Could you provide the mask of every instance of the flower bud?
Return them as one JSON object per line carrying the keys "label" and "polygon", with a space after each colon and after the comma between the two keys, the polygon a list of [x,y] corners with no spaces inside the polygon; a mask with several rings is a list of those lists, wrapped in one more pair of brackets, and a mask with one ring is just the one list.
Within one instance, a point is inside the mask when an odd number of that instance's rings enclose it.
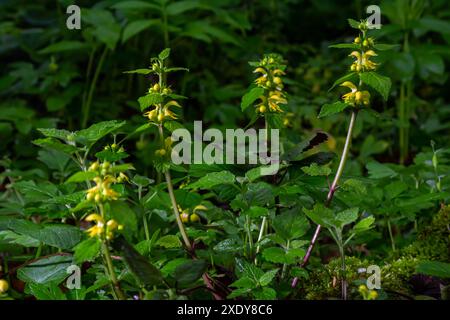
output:
{"label": "flower bud", "polygon": [[195,213],[194,213],[190,215],[190,221],[194,223],[194,222],[198,222],[200,221],[200,217]]}
{"label": "flower bud", "polygon": [[182,212],[180,215],[181,220],[183,223],[187,223],[189,220],[189,214],[185,212]]}
{"label": "flower bud", "polygon": [[261,113],[265,113],[267,109],[265,105],[261,105],[259,108],[259,112]]}
{"label": "flower bud", "polygon": [[7,290],[8,292],[9,286],[9,285],[7,281],[3,279],[0,279],[0,294],[6,293]]}

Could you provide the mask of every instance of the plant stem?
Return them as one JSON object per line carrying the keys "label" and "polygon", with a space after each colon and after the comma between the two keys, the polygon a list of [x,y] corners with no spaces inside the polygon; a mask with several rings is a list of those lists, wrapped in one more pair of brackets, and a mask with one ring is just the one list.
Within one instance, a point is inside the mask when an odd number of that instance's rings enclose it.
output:
{"label": "plant stem", "polygon": [[395,242],[392,231],[391,222],[390,224],[390,219],[387,219],[387,223],[389,235],[390,236],[391,244],[393,252],[397,251],[396,250],[396,247]]}
{"label": "plant stem", "polygon": [[[260,242],[263,236],[265,228],[266,228],[267,218],[268,217],[264,216],[261,223],[260,230],[257,241],[257,245],[255,259],[255,264],[257,264],[257,260],[256,256],[259,252],[260,250],[260,246],[259,242]],[[270,130],[268,122],[266,116],[265,119],[265,141],[266,147],[268,150],[269,146],[269,130]]]}
{"label": "plant stem", "polygon": [[[102,245],[102,253],[105,259],[107,268],[108,274],[112,283],[113,289],[116,295],[119,300],[126,300],[126,298],[120,287],[120,285],[116,275],[114,269],[107,241],[103,239],[101,239]],[[101,215],[103,219],[105,219],[104,206],[100,202],[99,207],[100,215]]]}
{"label": "plant stem", "polygon": [[[325,204],[326,208],[330,205],[338,185],[339,180],[344,170],[345,164],[348,156],[349,148],[351,144],[353,129],[356,121],[357,111],[353,111],[351,115],[350,121],[346,138],[339,165],[335,176],[331,186],[330,187]],[[313,249],[321,230],[321,225],[317,225],[317,226],[306,253],[301,266],[303,267],[307,265]],[[297,276],[292,282],[292,287],[296,287],[298,280]]]}
{"label": "plant stem", "polygon": [[105,47],[102,53],[98,64],[95,71],[91,84],[86,103],[82,107],[82,120],[81,124],[82,128],[86,128],[88,122],[91,104],[92,102],[93,94],[95,90],[98,78],[101,70],[108,51],[108,47],[105,46]]}
{"label": "plant stem", "polygon": [[102,252],[105,258],[107,265],[108,274],[111,280],[113,287],[114,291],[116,295],[119,300],[126,300],[126,298],[120,287],[120,285],[115,273],[110,253],[107,242],[102,240]]}
{"label": "plant stem", "polygon": [[[347,291],[346,274],[346,270],[345,255],[344,248],[342,244],[340,244],[339,247],[339,251],[341,259],[342,266],[342,270],[341,289],[342,300],[347,300]],[[342,239],[339,240],[342,241]]]}

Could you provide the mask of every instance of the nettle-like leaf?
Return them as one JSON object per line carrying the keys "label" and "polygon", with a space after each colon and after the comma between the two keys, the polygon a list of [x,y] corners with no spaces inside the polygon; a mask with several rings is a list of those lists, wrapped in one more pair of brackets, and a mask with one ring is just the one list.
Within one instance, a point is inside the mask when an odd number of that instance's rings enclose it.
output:
{"label": "nettle-like leaf", "polygon": [[88,261],[92,261],[100,254],[101,244],[100,240],[98,238],[94,237],[92,238],[88,238],[88,239],[81,242],[76,246],[74,248],[74,258],[76,263],[82,263]]}
{"label": "nettle-like leaf", "polygon": [[30,282],[38,284],[48,284],[53,283],[58,284],[62,282],[68,275],[67,268],[73,264],[73,256],[66,254],[62,255],[57,255],[45,257],[18,269],[17,275],[19,279],[25,282]]}
{"label": "nettle-like leaf", "polygon": [[175,269],[174,276],[176,280],[178,285],[183,286],[191,285],[200,278],[207,268],[208,264],[205,260],[199,259],[197,260],[191,260],[180,265]]}
{"label": "nettle-like leaf", "polygon": [[158,245],[165,248],[178,248],[182,247],[182,244],[178,236],[174,235],[166,235],[162,237],[156,242],[156,245]]}
{"label": "nettle-like leaf", "polygon": [[320,166],[316,163],[313,163],[309,166],[301,167],[302,171],[311,176],[327,176],[331,174],[331,170],[329,167],[325,166]]}
{"label": "nettle-like leaf", "polygon": [[392,83],[391,84],[391,79],[385,76],[383,76],[375,72],[362,72],[364,73],[360,73],[360,78],[363,83],[369,86],[375,90],[382,96],[385,101],[387,101]]}
{"label": "nettle-like leaf", "polygon": [[299,213],[297,209],[293,209],[282,213],[276,216],[273,221],[273,227],[277,234],[279,236],[286,240],[290,240],[298,238],[302,236],[306,233],[310,226],[308,221],[305,216]]}
{"label": "nettle-like leaf", "polygon": [[105,121],[93,124],[93,125],[85,129],[79,131],[75,133],[76,141],[86,145],[88,147],[90,147],[99,140],[109,134],[119,129],[125,125],[127,121],[110,120],[112,121]]}
{"label": "nettle-like leaf", "polygon": [[337,102],[331,104],[327,104],[323,105],[317,118],[321,118],[339,113],[351,106],[350,104],[341,101],[337,101]]}
{"label": "nettle-like leaf", "polygon": [[224,184],[234,184],[236,179],[234,174],[228,171],[222,171],[218,172],[214,172],[206,174],[205,176],[201,178],[197,181],[187,186],[187,188],[194,189],[209,189],[216,186]]}
{"label": "nettle-like leaf", "polygon": [[259,87],[255,87],[251,89],[242,97],[241,106],[241,110],[243,111],[245,110],[255,102],[259,97],[263,95],[264,91],[264,89]]}
{"label": "nettle-like leaf", "polygon": [[352,232],[358,234],[369,230],[372,228],[375,221],[375,219],[372,215],[361,220],[357,223],[355,225],[352,230]]}
{"label": "nettle-like leaf", "polygon": [[163,97],[160,93],[150,93],[146,95],[139,98],[138,100],[140,107],[141,111],[143,111],[148,108],[152,106],[163,102],[164,98]]}

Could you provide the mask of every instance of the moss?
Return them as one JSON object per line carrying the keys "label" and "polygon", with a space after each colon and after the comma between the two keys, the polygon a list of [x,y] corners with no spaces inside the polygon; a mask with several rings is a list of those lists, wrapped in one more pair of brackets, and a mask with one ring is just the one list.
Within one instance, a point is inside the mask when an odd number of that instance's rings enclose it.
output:
{"label": "moss", "polygon": [[[302,288],[303,293],[306,299],[314,299],[312,300],[335,298],[340,298],[341,294],[341,283],[342,275],[341,262],[340,258],[333,259],[326,265],[311,274],[309,279],[304,281]],[[359,297],[358,291],[358,285],[353,283],[359,280],[365,280],[365,273],[358,273],[358,269],[363,268],[367,268],[371,263],[366,260],[362,260],[355,257],[346,257],[346,273],[345,273],[348,285],[349,299]]]}
{"label": "moss", "polygon": [[[381,267],[381,283],[382,289],[389,291],[394,291],[406,295],[413,295],[409,281],[414,273],[417,265],[420,261],[429,260],[446,261],[450,261],[450,234],[449,230],[450,220],[450,206],[444,206],[433,218],[430,224],[422,228],[418,233],[417,239],[410,245],[400,251],[400,256],[389,261],[385,265]],[[303,294],[306,299],[320,299],[339,298],[341,293],[341,260],[336,258],[332,260],[326,265],[318,269],[311,273],[310,278],[303,283],[302,290]],[[348,286],[349,299],[361,298],[357,291],[358,280],[365,281],[367,277],[366,273],[358,274],[358,268],[364,268],[373,263],[353,257],[346,257],[346,275]]]}

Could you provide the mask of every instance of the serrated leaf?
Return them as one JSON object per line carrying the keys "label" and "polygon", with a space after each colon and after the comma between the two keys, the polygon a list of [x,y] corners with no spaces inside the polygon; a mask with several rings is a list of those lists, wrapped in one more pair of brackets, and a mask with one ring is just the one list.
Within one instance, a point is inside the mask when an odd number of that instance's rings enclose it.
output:
{"label": "serrated leaf", "polygon": [[360,22],[357,21],[353,19],[347,19],[348,22],[351,27],[355,29],[359,29]]}
{"label": "serrated leaf", "polygon": [[387,101],[389,94],[391,86],[391,79],[387,77],[377,74],[379,73],[373,72],[362,72],[364,73],[360,73],[360,78],[363,83],[371,87],[375,90],[382,96],[385,101]]}
{"label": "serrated leaf", "polygon": [[174,235],[166,235],[162,237],[156,242],[156,244],[165,248],[178,248],[182,247],[182,244],[178,236]]}
{"label": "serrated leaf", "polygon": [[76,133],[76,140],[81,143],[85,144],[89,147],[102,138],[107,135],[117,130],[125,125],[127,121],[110,120],[112,121],[105,121],[94,124],[88,128],[81,130]]}
{"label": "serrated leaf", "polygon": [[17,274],[18,278],[25,282],[32,282],[38,284],[48,284],[53,283],[57,284],[62,282],[69,274],[67,272],[67,268],[73,264],[73,257],[70,255],[53,255],[55,256],[45,257],[23,267],[19,268]]}
{"label": "serrated leaf", "polygon": [[318,116],[318,118],[322,118],[328,116],[344,111],[346,108],[350,107],[350,104],[341,101],[337,101],[337,102],[331,104],[327,104],[323,105]]}
{"label": "serrated leaf", "polygon": [[74,174],[65,181],[65,183],[76,183],[83,182],[91,180],[97,176],[97,173],[95,172],[85,171],[81,171]]}
{"label": "serrated leaf", "polygon": [[358,44],[348,43],[343,43],[341,44],[334,44],[329,46],[330,48],[347,49],[358,50],[362,47]]}
{"label": "serrated leaf", "polygon": [[184,286],[193,284],[197,279],[199,279],[206,270],[208,263],[204,260],[198,259],[200,260],[192,260],[188,262],[182,264],[177,267],[174,274],[174,277],[180,286]]}
{"label": "serrated leaf", "polygon": [[327,176],[331,174],[331,170],[329,167],[325,166],[320,166],[316,163],[313,163],[309,166],[301,167],[302,171],[311,176]]}
{"label": "serrated leaf", "polygon": [[290,210],[282,213],[276,216],[273,221],[272,225],[278,236],[279,236],[286,240],[291,240],[302,236],[306,233],[309,228],[309,223],[305,216],[301,214],[298,210]]}
{"label": "serrated leaf", "polygon": [[80,149],[72,145],[65,144],[54,138],[48,137],[49,138],[37,139],[31,142],[36,145],[44,148],[51,149],[67,154],[72,154],[80,150]]}
{"label": "serrated leaf", "polygon": [[266,286],[270,284],[275,277],[279,269],[277,269],[279,268],[268,271],[261,276],[259,280],[259,284],[262,286]]}
{"label": "serrated leaf", "polygon": [[171,49],[169,48],[165,48],[164,50],[159,53],[158,58],[161,60],[163,60],[167,59],[170,55],[170,53]]}
{"label": "serrated leaf", "polygon": [[357,220],[358,216],[358,208],[351,208],[347,209],[338,213],[337,214],[335,219],[340,225],[342,227],[346,225],[350,224]]}
{"label": "serrated leaf", "polygon": [[330,91],[336,87],[336,86],[341,84],[342,83],[346,81],[349,81],[354,82],[357,76],[357,73],[353,72],[348,74],[347,74],[341,77],[334,82],[332,86],[328,91]]}
{"label": "serrated leaf", "polygon": [[392,178],[393,177],[397,176],[397,173],[393,170],[387,166],[378,162],[374,161],[367,163],[366,167],[368,171],[369,175],[370,178],[375,179],[380,179],[388,177]]}
{"label": "serrated leaf", "polygon": [[242,97],[241,106],[241,110],[243,111],[246,109],[256,101],[259,97],[263,95],[264,91],[264,89],[259,87],[254,87],[249,91]]}
{"label": "serrated leaf", "polygon": [[159,93],[151,93],[139,98],[138,100],[140,107],[141,111],[143,111],[148,108],[156,104],[162,103],[163,101],[163,96]]}
{"label": "serrated leaf", "polygon": [[228,171],[221,171],[219,172],[214,172],[206,174],[205,176],[201,178],[197,181],[187,186],[188,188],[193,189],[209,189],[215,186],[223,184],[233,184],[235,181],[235,175]]}
{"label": "serrated leaf", "polygon": [[92,261],[100,254],[101,244],[100,240],[98,238],[94,237],[95,238],[90,238],[83,241],[74,247],[74,258],[76,263],[79,264],[88,261]]}
{"label": "serrated leaf", "polygon": [[364,232],[372,228],[375,221],[375,219],[373,216],[369,216],[359,221],[353,228],[353,232],[357,234],[360,233]]}

